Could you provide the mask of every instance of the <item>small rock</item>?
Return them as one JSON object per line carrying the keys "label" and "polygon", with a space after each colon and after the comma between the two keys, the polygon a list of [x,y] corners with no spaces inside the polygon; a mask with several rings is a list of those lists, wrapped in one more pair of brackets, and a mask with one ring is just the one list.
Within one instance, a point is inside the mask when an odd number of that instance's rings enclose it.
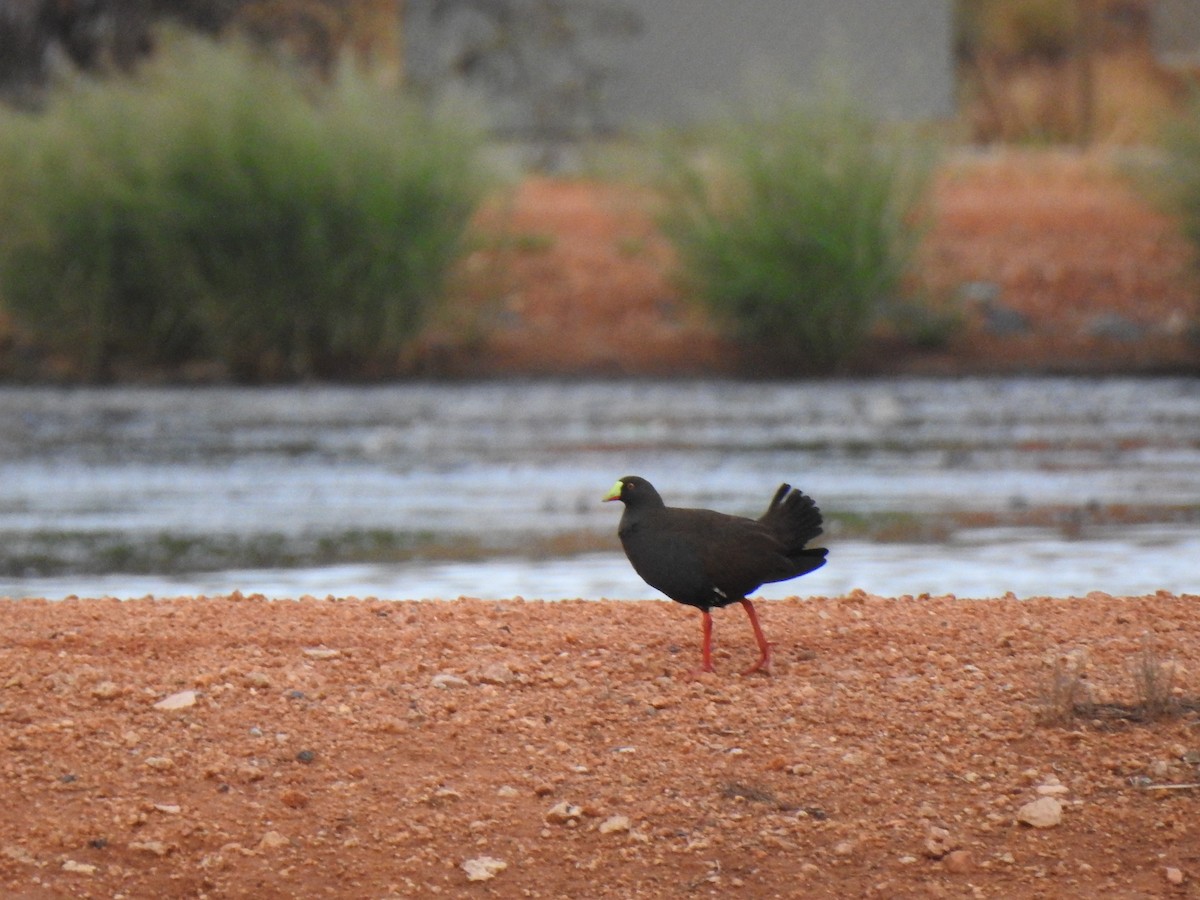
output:
{"label": "small rock", "polygon": [[438,673],[431,677],[431,685],[436,688],[443,689],[457,689],[470,687],[470,683],[465,679],[457,675],[449,673]]}
{"label": "small rock", "polygon": [[266,673],[257,670],[246,673],[244,679],[247,685],[257,688],[269,688],[272,683],[270,678]]}
{"label": "small rock", "polygon": [[181,807],[176,804],[154,804],[153,808],[159,812],[170,815],[175,815],[181,813]]}
{"label": "small rock", "polygon": [[1084,329],[1086,336],[1125,342],[1132,342],[1140,339],[1145,335],[1146,329],[1141,325],[1125,317],[1115,313],[1105,313],[1093,317]]}
{"label": "small rock", "polygon": [[507,863],[502,860],[487,856],[482,856],[466,860],[462,864],[462,868],[466,872],[468,881],[486,881],[492,879],[500,872],[507,868]]}
{"label": "small rock", "polygon": [[123,693],[122,689],[115,682],[109,681],[103,681],[94,686],[91,693],[94,698],[104,700],[114,699]]}
{"label": "small rock", "polygon": [[1178,886],[1183,884],[1185,880],[1185,873],[1177,867],[1166,867],[1165,872],[1165,878],[1170,884]]}
{"label": "small rock", "polygon": [[960,301],[968,304],[991,303],[998,301],[1001,295],[1001,289],[999,284],[989,281],[969,281],[963,283],[958,287],[957,294]]}
{"label": "small rock", "polygon": [[268,831],[262,837],[258,845],[259,849],[268,850],[276,849],[291,845],[289,839],[277,831]]}
{"label": "small rock", "polygon": [[197,692],[193,690],[185,690],[170,695],[155,703],[153,708],[165,711],[177,710],[187,708],[195,705],[197,697]]}
{"label": "small rock", "polygon": [[1064,785],[1056,775],[1051,774],[1046,776],[1036,788],[1036,792],[1041,796],[1060,796],[1069,793],[1069,789]]}
{"label": "small rock", "polygon": [[1061,803],[1053,797],[1045,796],[1025,804],[1017,811],[1017,821],[1038,828],[1048,828],[1056,826],[1061,823],[1063,811]]}
{"label": "small rock", "polygon": [[976,309],[981,318],[984,331],[999,336],[1008,336],[1029,333],[1032,329],[1029,317],[1020,311],[1004,305],[1001,301],[1001,288],[996,282],[975,281],[961,284],[957,292],[959,301],[966,307]]}
{"label": "small rock", "polygon": [[147,841],[143,842],[132,842],[127,846],[131,851],[144,852],[161,858],[167,855],[170,851],[170,847],[161,841]]}
{"label": "small rock", "polygon": [[973,868],[973,861],[969,851],[959,849],[952,851],[945,856],[944,861],[946,869],[951,872],[958,874],[965,874],[970,872]]}
{"label": "small rock", "polygon": [[95,874],[97,867],[91,864],[81,863],[70,859],[63,861],[62,868],[65,871],[80,874],[91,875]]}
{"label": "small rock", "polygon": [[311,764],[316,758],[316,752],[309,749],[305,749],[298,752],[296,756],[297,761],[304,764]]}
{"label": "small rock", "polygon": [[627,816],[621,815],[615,815],[608,818],[598,826],[598,831],[602,834],[607,834],[617,832],[629,832],[632,826],[631,820]]}
{"label": "small rock", "polygon": [[322,647],[313,647],[311,648],[304,648],[302,652],[307,657],[320,660],[331,659],[341,656],[341,650]]}
{"label": "small rock", "polygon": [[170,758],[164,757],[155,757],[147,757],[144,762],[146,767],[160,771],[171,770],[174,766],[174,762]]}
{"label": "small rock", "polygon": [[938,826],[929,826],[924,847],[924,854],[931,859],[943,859],[954,847],[954,842],[948,829]]}
{"label": "small rock", "polygon": [[1043,784],[1036,787],[1036,792],[1042,796],[1061,796],[1069,793],[1069,789],[1065,785],[1059,784]]}
{"label": "small rock", "polygon": [[518,797],[521,793],[515,788],[509,785],[502,785],[497,791],[497,796],[508,798]]}
{"label": "small rock", "polygon": [[292,809],[301,809],[307,806],[309,802],[308,796],[299,791],[293,789],[283,792],[280,796],[280,802],[285,806]]}
{"label": "small rock", "polygon": [[984,308],[984,324],[987,331],[991,334],[1001,336],[1024,334],[1032,330],[1031,322],[1028,316],[1018,310],[1007,307],[997,303]]}
{"label": "small rock", "polygon": [[25,864],[35,864],[36,860],[26,849],[18,845],[7,845],[0,849],[0,854],[6,858]]}
{"label": "small rock", "polygon": [[500,685],[507,684],[513,681],[515,677],[509,666],[503,663],[493,663],[482,670],[479,674],[479,681],[485,684]]}
{"label": "small rock", "polygon": [[843,840],[834,845],[832,849],[833,854],[837,856],[846,857],[852,855],[856,848],[856,842],[849,840]]}
{"label": "small rock", "polygon": [[561,801],[549,810],[544,817],[547,822],[557,824],[566,824],[572,822],[578,822],[584,813],[580,806],[565,801]]}

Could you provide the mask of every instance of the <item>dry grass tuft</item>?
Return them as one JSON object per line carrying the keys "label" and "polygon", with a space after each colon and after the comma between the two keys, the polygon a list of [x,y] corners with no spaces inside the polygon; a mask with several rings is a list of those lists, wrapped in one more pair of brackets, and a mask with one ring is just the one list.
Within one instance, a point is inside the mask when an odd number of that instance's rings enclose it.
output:
{"label": "dry grass tuft", "polygon": [[1141,650],[1128,661],[1127,669],[1132,683],[1132,703],[1096,702],[1088,676],[1087,651],[1077,649],[1060,655],[1054,660],[1049,677],[1043,684],[1037,706],[1036,718],[1040,725],[1068,726],[1082,718],[1099,727],[1107,727],[1120,722],[1146,723],[1175,718],[1200,711],[1200,697],[1183,696],[1178,688],[1182,668],[1175,660],[1163,658],[1148,637],[1143,639]]}
{"label": "dry grass tuft", "polygon": [[1129,667],[1134,686],[1137,707],[1147,721],[1175,716],[1181,711],[1182,705],[1175,692],[1176,678],[1179,668],[1175,661],[1162,659],[1148,639],[1144,639],[1141,651],[1131,662]]}
{"label": "dry grass tuft", "polygon": [[1065,725],[1080,717],[1091,717],[1093,705],[1091,688],[1086,679],[1086,665],[1078,655],[1064,654],[1055,659],[1050,676],[1043,686],[1038,704],[1037,721],[1044,725]]}

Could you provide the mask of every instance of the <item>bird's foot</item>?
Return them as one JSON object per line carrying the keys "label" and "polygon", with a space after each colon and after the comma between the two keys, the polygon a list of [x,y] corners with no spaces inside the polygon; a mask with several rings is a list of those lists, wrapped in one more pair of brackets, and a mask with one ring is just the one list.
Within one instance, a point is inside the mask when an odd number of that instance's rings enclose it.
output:
{"label": "bird's foot", "polygon": [[686,679],[694,681],[699,680],[703,681],[712,680],[716,675],[714,667],[710,663],[693,669],[687,673]]}
{"label": "bird's foot", "polygon": [[772,663],[772,654],[769,647],[760,657],[756,663],[741,673],[742,676],[747,676],[757,672],[761,672],[766,675],[771,675]]}

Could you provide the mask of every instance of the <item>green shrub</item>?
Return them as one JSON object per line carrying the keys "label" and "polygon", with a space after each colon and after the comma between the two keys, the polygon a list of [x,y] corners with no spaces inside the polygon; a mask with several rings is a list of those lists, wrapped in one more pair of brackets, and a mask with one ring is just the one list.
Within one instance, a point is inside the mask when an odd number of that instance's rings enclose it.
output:
{"label": "green shrub", "polygon": [[143,251],[162,217],[146,207],[167,200],[150,166],[149,145],[159,137],[151,132],[140,140],[132,129],[114,127],[124,116],[124,90],[75,92],[51,113],[35,117],[8,111],[0,112],[0,153],[8,162],[0,171],[0,205],[7,212],[0,226],[0,293],[9,309],[43,344],[66,354],[89,371],[99,372],[112,356],[129,353],[152,359],[190,353],[199,337],[190,316],[157,296],[162,273],[153,272],[159,258]]}
{"label": "green shrub", "polygon": [[1166,205],[1179,215],[1184,233],[1200,251],[1200,89],[1193,96],[1186,112],[1171,122],[1167,129],[1165,138],[1166,162],[1164,177],[1160,185],[1155,185],[1155,192]]}
{"label": "green shrub", "polygon": [[859,347],[873,322],[895,296],[920,234],[915,217],[928,178],[929,160],[913,143],[886,136],[874,119],[847,102],[791,104],[720,123],[700,149],[676,154],[670,162],[663,224],[678,253],[684,281],[737,336],[813,370],[833,369]]}
{"label": "green shrub", "polygon": [[135,79],[77,86],[36,117],[7,112],[0,117],[0,202],[13,213],[0,226],[0,291],[17,322],[97,376],[121,360],[144,364],[174,364],[196,358],[217,359],[242,376],[296,377],[387,369],[439,295],[483,186],[476,164],[477,136],[451,122],[424,114],[349,65],[329,85],[313,83],[241,45],[174,39],[154,65]]}

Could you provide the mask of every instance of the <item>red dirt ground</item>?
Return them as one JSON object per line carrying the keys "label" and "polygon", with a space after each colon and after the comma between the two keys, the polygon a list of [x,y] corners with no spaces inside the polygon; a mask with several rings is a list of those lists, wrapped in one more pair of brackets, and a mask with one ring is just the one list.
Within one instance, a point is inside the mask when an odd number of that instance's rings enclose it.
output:
{"label": "red dirt ground", "polygon": [[[883,598],[852,595],[761,603],[764,627],[777,648],[774,677],[734,675],[756,655],[751,631],[737,609],[716,614],[717,676],[685,677],[698,660],[698,615],[669,601],[412,601],[208,598],[0,602],[0,893],[7,898],[205,897],[965,897],[1200,897],[1200,718],[1191,710],[1146,725],[1118,718],[1119,705],[1139,699],[1129,668],[1151,651],[1163,698],[1189,699],[1200,692],[1200,596],[1052,599]],[[1054,696],[1055,675],[1097,704],[1089,715],[1043,722],[1068,707]],[[1018,822],[1023,806],[1048,796],[1061,822],[1038,828]],[[464,864],[497,859],[491,879],[472,882]],[[171,711],[154,704],[184,690],[195,692],[192,705]]]}

